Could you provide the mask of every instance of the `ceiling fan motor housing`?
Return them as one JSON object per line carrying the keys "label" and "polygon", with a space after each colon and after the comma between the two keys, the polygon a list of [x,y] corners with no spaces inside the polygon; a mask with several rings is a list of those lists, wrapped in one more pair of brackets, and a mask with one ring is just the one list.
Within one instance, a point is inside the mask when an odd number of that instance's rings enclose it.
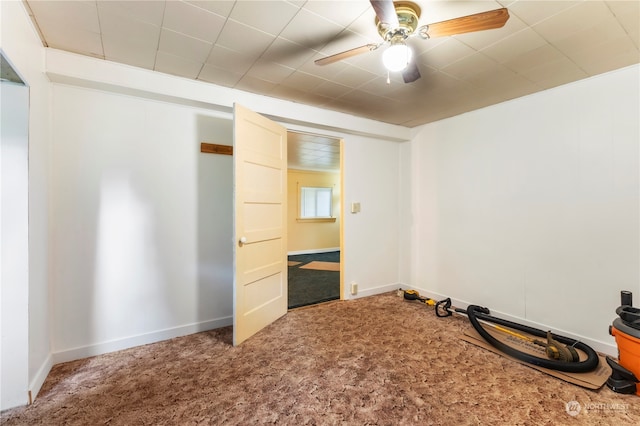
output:
{"label": "ceiling fan motor housing", "polygon": [[394,38],[401,37],[404,39],[414,32],[418,25],[418,23],[421,13],[421,9],[417,4],[410,2],[395,2],[394,4],[399,23],[399,27],[395,28],[390,28],[388,24],[382,22],[377,18],[375,19],[379,35],[386,41],[390,41]]}

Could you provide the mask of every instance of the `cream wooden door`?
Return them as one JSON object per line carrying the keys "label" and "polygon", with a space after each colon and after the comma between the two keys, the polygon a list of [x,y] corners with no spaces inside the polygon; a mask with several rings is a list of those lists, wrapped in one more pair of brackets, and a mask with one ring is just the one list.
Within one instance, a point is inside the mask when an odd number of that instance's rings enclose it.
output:
{"label": "cream wooden door", "polygon": [[234,313],[233,344],[238,345],[283,315],[287,312],[287,248],[286,225],[287,169],[287,132],[285,128],[235,103],[234,108],[234,211],[235,215],[234,272]]}

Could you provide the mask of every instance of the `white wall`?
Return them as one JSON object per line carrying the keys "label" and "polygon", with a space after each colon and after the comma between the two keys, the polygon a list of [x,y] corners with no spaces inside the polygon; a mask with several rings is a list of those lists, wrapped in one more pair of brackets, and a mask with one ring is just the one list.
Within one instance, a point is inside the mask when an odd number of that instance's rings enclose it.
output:
{"label": "white wall", "polygon": [[615,354],[614,340],[608,334],[608,327],[615,316],[620,290],[632,290],[640,300],[639,123],[639,69],[638,65],[424,126],[410,143],[402,144],[402,159],[405,208],[401,281],[435,296],[450,296],[460,302],[485,305],[496,312],[586,339],[598,348]]}
{"label": "white wall", "polygon": [[[54,257],[52,274],[53,290],[52,339],[55,363],[155,341],[168,337],[231,324],[232,306],[232,157],[199,153],[200,142],[232,144],[231,122],[226,114],[189,106],[56,83],[53,87],[52,164],[52,208],[51,225]],[[345,195],[362,203],[362,212],[350,218],[346,240],[346,280],[356,280],[360,284],[361,296],[397,287],[397,235],[398,209],[396,201],[389,202],[389,197],[397,198],[399,144],[344,134],[345,142]]]}
{"label": "white wall", "polygon": [[232,306],[232,166],[231,157],[200,153],[201,141],[232,145],[232,128],[230,118],[205,110],[96,90],[53,84],[52,216],[51,223],[54,257],[52,334],[54,358],[57,362],[231,324]]}
{"label": "white wall", "polygon": [[0,81],[0,253],[0,407],[7,408],[27,403],[29,350],[28,341],[28,299],[29,291],[28,236],[28,88],[20,84]]}
{"label": "white wall", "polygon": [[[28,215],[29,237],[28,250],[29,262],[28,305],[14,306],[28,316],[28,363],[27,380],[31,394],[35,397],[51,367],[49,324],[48,258],[48,193],[47,182],[49,154],[49,83],[44,73],[44,50],[21,1],[0,1],[0,47],[29,87],[29,136],[28,154],[29,162],[28,185],[28,195],[29,211]],[[11,318],[18,328],[22,326],[22,314]],[[26,401],[27,396],[25,393],[22,400]]]}
{"label": "white wall", "polygon": [[[410,134],[405,128],[255,95],[113,63],[47,49],[47,73],[54,79],[52,127],[53,142],[51,196],[52,282],[52,342],[55,362],[82,357],[231,323],[232,304],[231,253],[231,215],[224,217],[225,204],[219,204],[218,197],[231,197],[231,184],[223,171],[212,174],[204,170],[199,142],[225,143],[231,138],[230,130],[220,122],[230,118],[231,99],[269,115],[292,130],[324,134],[345,139],[345,169],[355,171],[344,178],[344,190],[349,198],[360,199],[368,212],[355,219],[354,232],[346,238],[346,279],[359,281],[362,296],[397,287],[397,258],[387,259],[388,250],[397,247],[397,238],[388,223],[398,224],[398,203],[383,201],[389,197],[397,199],[398,144],[387,139],[399,140]],[[371,258],[363,254],[373,246],[383,245],[371,255],[386,260],[371,268]]]}
{"label": "white wall", "polygon": [[[358,283],[358,297],[366,296],[392,290],[398,288],[399,234],[399,147],[398,143],[371,139],[354,136],[347,136],[343,147],[344,164],[343,168],[344,204],[342,213],[344,222],[344,282],[345,298],[350,298],[350,289],[353,282]],[[361,209],[360,213],[350,213],[351,202],[360,202]]]}

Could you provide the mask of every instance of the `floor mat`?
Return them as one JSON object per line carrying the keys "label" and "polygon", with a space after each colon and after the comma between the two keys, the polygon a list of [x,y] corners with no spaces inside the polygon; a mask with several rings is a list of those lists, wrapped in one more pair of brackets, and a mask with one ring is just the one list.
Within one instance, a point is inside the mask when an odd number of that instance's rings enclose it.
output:
{"label": "floor mat", "polygon": [[[474,330],[469,330],[461,336],[463,340],[530,367],[576,385],[590,389],[599,389],[604,384],[611,373],[611,369],[605,361],[605,357],[599,354],[599,365],[594,371],[585,373],[570,373],[548,369],[536,365],[530,364],[510,356],[502,352],[491,345]],[[485,330],[502,343],[516,346],[520,350],[531,355],[538,356],[544,358],[544,349],[532,343],[524,342],[520,339],[490,330]],[[581,350],[577,349],[581,362],[588,357]],[[527,333],[518,332],[522,334],[527,335]]]}
{"label": "floor mat", "polygon": [[313,261],[299,268],[304,269],[308,269],[328,271],[340,271],[340,263],[336,262]]}

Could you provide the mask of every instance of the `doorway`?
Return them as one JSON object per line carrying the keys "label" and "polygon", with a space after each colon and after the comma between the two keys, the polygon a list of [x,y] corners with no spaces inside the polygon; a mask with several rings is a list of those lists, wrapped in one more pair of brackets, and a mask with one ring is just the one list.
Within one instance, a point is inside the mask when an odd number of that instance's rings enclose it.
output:
{"label": "doorway", "polygon": [[342,210],[342,191],[341,154],[342,140],[334,137],[292,131],[288,131],[288,208],[288,290],[288,308],[291,309],[342,298],[343,293],[341,260]]}

